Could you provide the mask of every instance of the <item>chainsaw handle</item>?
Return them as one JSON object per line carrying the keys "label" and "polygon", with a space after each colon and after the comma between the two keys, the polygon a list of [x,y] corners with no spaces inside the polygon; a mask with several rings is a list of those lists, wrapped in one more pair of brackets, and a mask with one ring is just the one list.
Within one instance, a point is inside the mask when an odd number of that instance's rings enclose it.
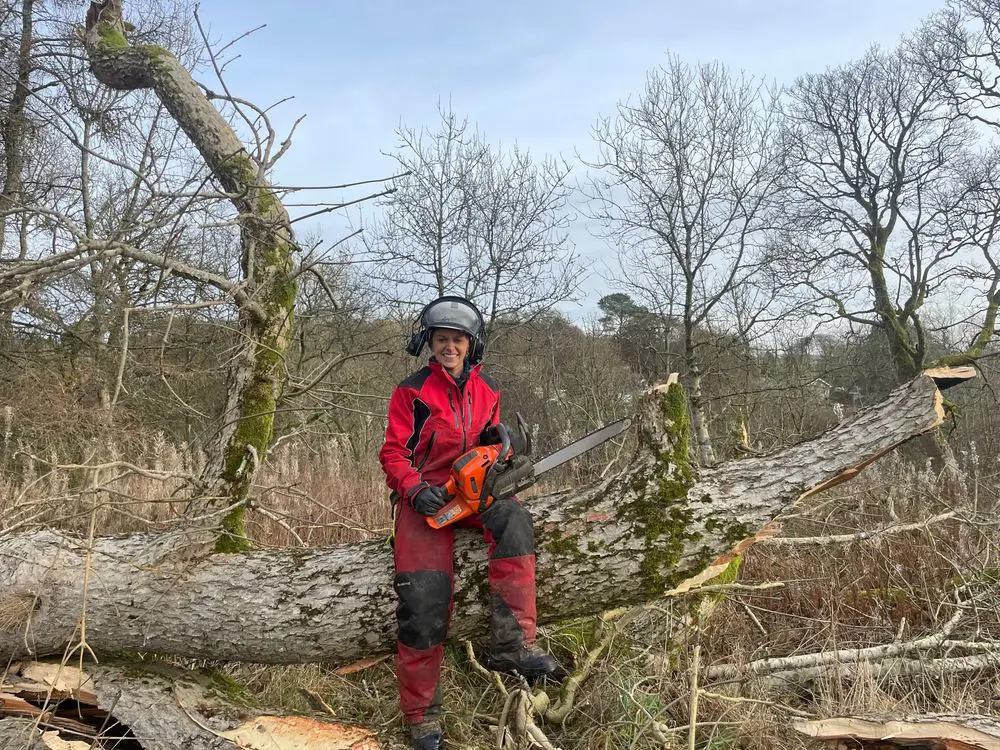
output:
{"label": "chainsaw handle", "polygon": [[532,441],[530,432],[526,420],[520,412],[516,412],[516,418],[518,427],[525,444],[525,448],[524,455],[530,456],[532,452]]}
{"label": "chainsaw handle", "polygon": [[501,447],[495,463],[498,463],[507,459],[508,454],[510,451],[511,442],[509,430],[507,428],[503,423],[498,423],[497,426],[501,441]]}

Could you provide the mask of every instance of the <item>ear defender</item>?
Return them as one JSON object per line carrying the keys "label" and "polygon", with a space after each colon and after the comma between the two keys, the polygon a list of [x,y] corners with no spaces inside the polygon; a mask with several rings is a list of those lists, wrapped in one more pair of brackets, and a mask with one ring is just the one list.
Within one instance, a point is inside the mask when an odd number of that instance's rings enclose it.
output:
{"label": "ear defender", "polygon": [[427,335],[426,329],[413,334],[412,335],[409,342],[406,347],[406,352],[412,356],[416,357],[419,356],[421,351],[426,343]]}
{"label": "ear defender", "polygon": [[475,336],[468,356],[471,363],[474,364],[481,362],[485,352],[485,343],[481,337],[482,336]]}

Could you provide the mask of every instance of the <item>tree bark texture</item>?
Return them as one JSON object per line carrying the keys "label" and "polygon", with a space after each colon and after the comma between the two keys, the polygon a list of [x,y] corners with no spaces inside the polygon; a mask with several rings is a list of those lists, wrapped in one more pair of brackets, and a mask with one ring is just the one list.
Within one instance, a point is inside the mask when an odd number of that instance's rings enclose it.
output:
{"label": "tree bark texture", "polygon": [[[66,747],[71,750],[117,746],[118,739],[130,748],[137,744],[145,750],[225,750],[238,747],[248,750],[274,750],[278,748],[309,748],[313,750],[378,750],[377,736],[368,729],[305,716],[264,715],[248,704],[241,688],[225,675],[209,670],[183,669],[156,660],[124,664],[89,664],[84,672],[54,663],[15,664],[5,672],[0,698],[0,748]],[[43,681],[20,674],[24,665],[48,676]],[[65,746],[41,736],[43,732],[67,742],[81,743]]]}
{"label": "tree bark texture", "polygon": [[[18,238],[12,244],[17,246],[17,251],[12,253],[8,247],[7,238],[8,223],[18,226],[22,224],[22,218],[17,212],[19,204],[23,204],[23,173],[25,162],[27,125],[26,108],[31,86],[34,0],[21,0],[21,32],[19,44],[14,90],[6,110],[3,114],[3,124],[0,133],[2,139],[4,168],[3,186],[0,190],[0,260],[5,261],[15,258],[23,260],[26,246],[21,240],[25,232],[18,232]],[[13,303],[4,302],[0,308],[0,342],[9,347],[13,340]]]}
{"label": "tree bark texture", "polygon": [[97,80],[116,90],[152,89],[182,130],[194,144],[235,207],[243,246],[243,292],[236,299],[239,316],[238,349],[233,358],[230,384],[217,456],[209,467],[207,503],[235,507],[225,520],[223,542],[236,543],[243,535],[243,508],[256,472],[272,442],[274,410],[280,398],[285,380],[284,357],[292,332],[297,286],[293,265],[294,240],[287,212],[265,178],[262,167],[253,160],[236,133],[171,52],[154,45],[129,46],[124,34],[121,0],[92,1],[87,15],[85,41],[91,68]]}
{"label": "tree bark texture", "polygon": [[38,729],[34,720],[19,718],[5,718],[0,721],[0,747],[18,750],[51,750],[41,739],[42,731]]}
{"label": "tree bark texture", "polygon": [[[0,612],[17,613],[0,619],[0,658],[58,652],[76,640],[85,602],[87,644],[97,652],[142,651],[201,658],[271,663],[346,662],[391,649],[395,636],[391,554],[388,543],[372,542],[323,549],[214,554],[212,532],[196,531],[84,540],[49,530],[0,539]],[[674,381],[654,388],[641,402],[638,417],[640,449],[621,475],[589,486],[536,497],[527,502],[535,522],[539,616],[544,623],[650,600],[706,569],[802,497],[854,476],[861,468],[909,438],[936,427],[945,417],[939,389],[974,376],[972,367],[925,373],[892,392],[886,401],[858,412],[852,419],[810,441],[771,456],[726,463],[697,477],[689,461],[688,422],[682,387]],[[456,639],[486,633],[485,543],[471,532],[460,532],[456,544],[456,616],[449,634]],[[84,591],[84,570],[91,571]]]}

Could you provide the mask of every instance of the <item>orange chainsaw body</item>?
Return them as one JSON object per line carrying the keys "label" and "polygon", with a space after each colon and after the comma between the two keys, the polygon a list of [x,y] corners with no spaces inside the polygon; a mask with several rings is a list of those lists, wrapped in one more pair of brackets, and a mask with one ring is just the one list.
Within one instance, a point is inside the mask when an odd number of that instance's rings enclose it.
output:
{"label": "orange chainsaw body", "polygon": [[483,498],[483,491],[488,472],[500,459],[501,445],[483,445],[471,449],[458,458],[453,465],[448,479],[444,486],[447,503],[433,516],[427,517],[427,522],[434,528],[441,528],[472,515],[485,511],[493,503],[493,497],[488,494]]}
{"label": "orange chainsaw body", "polygon": [[510,432],[502,423],[496,424],[500,445],[491,444],[475,447],[462,454],[454,463],[444,487],[445,504],[433,515],[425,518],[431,527],[438,529],[488,509],[495,500],[494,494],[501,498],[515,497],[517,493],[533,485],[539,474],[549,470],[621,433],[631,425],[631,419],[624,419],[613,422],[569,444],[534,463],[527,458],[531,455],[531,440],[524,417],[517,415],[521,441],[517,448],[513,448]]}

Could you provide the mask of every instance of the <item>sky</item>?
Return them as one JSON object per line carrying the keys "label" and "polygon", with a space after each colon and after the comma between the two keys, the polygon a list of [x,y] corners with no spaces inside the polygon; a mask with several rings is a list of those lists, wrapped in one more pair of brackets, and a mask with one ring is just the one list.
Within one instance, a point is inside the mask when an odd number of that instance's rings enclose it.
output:
{"label": "sky", "polygon": [[[639,95],[648,71],[665,62],[668,52],[691,64],[720,61],[733,70],[780,83],[856,59],[872,44],[891,46],[944,4],[943,0],[686,0],[550,0],[462,3],[439,0],[284,0],[214,0],[201,4],[200,15],[212,39],[227,42],[252,28],[267,24],[232,48],[241,56],[226,67],[226,82],[234,95],[266,106],[293,96],[274,111],[274,124],[285,131],[300,114],[306,116],[295,132],[292,147],[276,168],[275,183],[328,185],[389,176],[394,164],[384,153],[396,144],[396,127],[436,127],[440,101],[467,118],[491,142],[505,147],[516,143],[540,159],[545,154],[561,155],[572,161],[593,152],[592,128],[599,116],[613,114],[618,102]],[[578,251],[597,268],[612,250],[580,225],[570,233]],[[608,285],[595,275],[583,284],[584,299],[564,311],[575,319],[592,311]],[[297,224],[300,234],[319,229],[330,242],[348,225],[345,217]]]}

